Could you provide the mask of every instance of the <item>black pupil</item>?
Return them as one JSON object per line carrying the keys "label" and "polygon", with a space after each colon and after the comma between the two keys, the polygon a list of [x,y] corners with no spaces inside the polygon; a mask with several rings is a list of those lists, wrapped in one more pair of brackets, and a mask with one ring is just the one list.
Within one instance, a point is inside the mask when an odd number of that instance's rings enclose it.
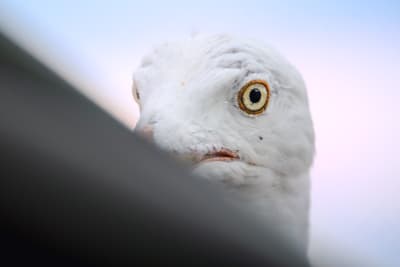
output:
{"label": "black pupil", "polygon": [[260,101],[261,97],[261,93],[259,89],[257,88],[253,88],[255,89],[252,89],[249,96],[252,103],[256,103]]}

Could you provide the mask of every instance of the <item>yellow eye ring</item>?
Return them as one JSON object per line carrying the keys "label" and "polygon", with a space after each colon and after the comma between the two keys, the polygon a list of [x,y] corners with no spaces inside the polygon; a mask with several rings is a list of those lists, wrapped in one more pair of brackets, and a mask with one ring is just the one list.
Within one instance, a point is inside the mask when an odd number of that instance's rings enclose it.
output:
{"label": "yellow eye ring", "polygon": [[269,86],[267,82],[262,80],[252,80],[242,87],[239,92],[237,96],[238,103],[241,110],[242,110],[248,114],[253,115],[258,115],[265,111],[268,105],[269,100],[270,96],[270,90]]}

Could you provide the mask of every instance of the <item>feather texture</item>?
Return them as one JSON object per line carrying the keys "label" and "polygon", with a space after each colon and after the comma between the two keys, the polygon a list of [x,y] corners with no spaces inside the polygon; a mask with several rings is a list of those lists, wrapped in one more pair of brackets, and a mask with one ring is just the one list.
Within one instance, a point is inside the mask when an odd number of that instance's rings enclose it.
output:
{"label": "feather texture", "polygon": [[[161,148],[174,154],[192,161],[194,165],[194,172],[209,179],[220,181],[230,190],[235,192],[262,216],[275,217],[304,252],[307,248],[308,236],[310,180],[309,173],[314,154],[314,134],[305,85],[300,74],[287,60],[272,48],[253,40],[244,40],[226,35],[196,36],[185,40],[161,45],[145,58],[134,74],[135,89],[140,94],[141,116],[137,126],[138,131],[146,127],[151,127],[153,142]],[[261,115],[251,116],[239,108],[237,97],[239,90],[251,80],[262,80],[267,82],[270,88],[270,100],[266,109]],[[238,155],[238,159],[223,161],[198,161],[194,155],[202,155],[225,148]]]}

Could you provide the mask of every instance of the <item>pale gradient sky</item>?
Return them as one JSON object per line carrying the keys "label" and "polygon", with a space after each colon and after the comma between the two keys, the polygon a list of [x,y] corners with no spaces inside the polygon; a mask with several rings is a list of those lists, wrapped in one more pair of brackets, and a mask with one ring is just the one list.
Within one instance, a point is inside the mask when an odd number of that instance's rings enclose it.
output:
{"label": "pale gradient sky", "polygon": [[230,33],[240,36],[260,39],[276,47],[296,65],[306,80],[317,137],[317,155],[313,170],[312,205],[312,253],[316,254],[325,247],[344,253],[354,254],[383,266],[400,266],[400,165],[398,153],[400,149],[400,124],[397,116],[400,112],[400,1],[333,1],[329,3],[314,1],[207,1],[195,4],[182,1],[155,2],[115,1],[111,4],[99,1],[37,1],[3,0],[0,6],[0,27],[22,43],[31,51],[73,83],[84,89],[84,93],[93,99],[126,125],[132,127],[139,113],[132,99],[130,89],[132,72],[139,62],[142,55],[160,42],[188,37],[192,32],[209,33]]}

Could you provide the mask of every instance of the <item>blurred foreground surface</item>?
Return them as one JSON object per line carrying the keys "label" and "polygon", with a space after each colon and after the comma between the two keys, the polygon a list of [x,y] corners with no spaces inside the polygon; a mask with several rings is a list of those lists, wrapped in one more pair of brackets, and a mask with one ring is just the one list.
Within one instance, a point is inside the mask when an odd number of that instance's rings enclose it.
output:
{"label": "blurred foreground surface", "polygon": [[19,266],[27,261],[31,265],[74,266],[136,264],[170,266],[309,266],[306,259],[291,248],[290,244],[266,225],[257,221],[256,217],[244,210],[216,187],[190,176],[186,171],[144,142],[138,139],[129,131],[28,55],[17,48],[4,37],[0,35],[0,139],[2,170],[0,189],[1,245],[0,264],[6,266]]}

